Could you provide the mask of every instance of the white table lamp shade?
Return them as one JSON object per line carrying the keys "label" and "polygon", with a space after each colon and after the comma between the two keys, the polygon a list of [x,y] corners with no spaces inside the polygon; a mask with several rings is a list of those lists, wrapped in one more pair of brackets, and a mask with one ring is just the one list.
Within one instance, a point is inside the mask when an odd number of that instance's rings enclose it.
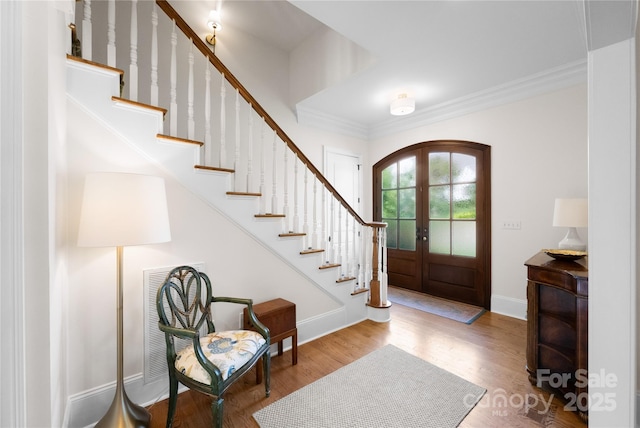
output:
{"label": "white table lamp shade", "polygon": [[584,227],[588,227],[588,203],[587,199],[575,198],[577,199],[555,199],[553,222],[553,226],[560,227],[568,227],[566,236],[559,243],[557,248],[561,249],[584,251],[586,249],[586,245],[579,236],[576,228]]}
{"label": "white table lamp shade", "polygon": [[588,227],[588,199],[555,199],[553,222],[553,226],[560,227]]}
{"label": "white table lamp shade", "polygon": [[89,173],[86,178],[80,220],[78,239],[78,247],[113,247],[161,243],[171,240],[164,180],[159,177],[122,173]]}

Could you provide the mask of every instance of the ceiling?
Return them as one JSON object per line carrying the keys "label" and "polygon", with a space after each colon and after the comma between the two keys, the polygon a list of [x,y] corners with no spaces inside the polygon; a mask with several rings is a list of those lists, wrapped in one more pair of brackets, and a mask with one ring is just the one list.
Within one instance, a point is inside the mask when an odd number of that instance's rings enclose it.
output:
{"label": "ceiling", "polygon": [[[223,25],[245,32],[290,54],[311,37],[316,37],[320,31],[334,31],[368,53],[373,59],[368,66],[327,85],[296,104],[299,118],[315,115],[337,119],[366,135],[378,126],[436,113],[440,108],[511,87],[524,86],[533,80],[551,81],[554,75],[581,69],[580,78],[586,79],[587,39],[585,29],[585,6],[582,0],[532,0],[498,1],[472,0],[374,1],[314,0],[271,1],[227,0],[171,0],[179,13],[195,28],[217,3],[221,9]],[[417,112],[405,117],[390,116],[389,102],[402,91],[415,98]]]}

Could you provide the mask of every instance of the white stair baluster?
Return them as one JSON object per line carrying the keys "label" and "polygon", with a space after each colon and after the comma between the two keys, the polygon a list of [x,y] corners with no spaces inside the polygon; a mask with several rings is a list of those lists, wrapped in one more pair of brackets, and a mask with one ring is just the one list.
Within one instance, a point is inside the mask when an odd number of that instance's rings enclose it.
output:
{"label": "white stair baluster", "polygon": [[339,269],[340,277],[344,277],[343,265],[342,267],[343,259],[342,247],[343,241],[342,243],[343,238],[342,227],[342,213],[343,209],[342,204],[338,203],[337,208],[337,238],[335,244],[337,247],[336,263],[341,265]]}
{"label": "white stair baluster", "polygon": [[247,192],[250,193],[252,188],[252,169],[253,147],[253,109],[251,104],[249,104],[249,133],[247,153],[247,184],[246,182]]}
{"label": "white stair baluster", "polygon": [[275,130],[273,132],[273,140],[272,144],[273,148],[272,155],[272,190],[271,207],[271,211],[274,215],[278,212],[277,201],[277,140],[277,136]]}
{"label": "white stair baluster", "polygon": [[115,11],[116,5],[115,0],[108,0],[107,40],[107,65],[111,67],[116,67],[116,49],[115,40],[116,36],[115,29]]}
{"label": "white stair baluster", "polygon": [[297,155],[294,159],[294,179],[293,183],[294,185],[293,194],[294,192],[293,198],[293,202],[294,208],[293,206],[294,214],[292,231],[296,232],[300,230],[300,223],[298,203],[298,183],[299,179],[298,172],[298,167],[299,161]]}
{"label": "white stair baluster", "polygon": [[88,60],[92,60],[92,26],[91,17],[92,11],[91,4],[91,0],[85,0],[83,3],[83,10],[82,33],[82,58]]}
{"label": "white stair baluster", "polygon": [[266,133],[264,118],[261,122],[260,151],[260,180],[259,191],[261,195],[259,205],[259,214],[266,214],[266,200],[267,198],[265,184],[265,176],[266,154],[265,131]]}
{"label": "white stair baluster", "polygon": [[322,212],[321,227],[321,249],[325,250],[323,254],[323,260],[325,263],[328,262],[328,248],[327,225],[327,212],[328,208],[326,199],[327,191],[326,187],[323,184],[321,192],[322,194],[321,214]]}
{"label": "white stair baluster", "polygon": [[226,93],[225,76],[222,72],[221,79],[220,96],[221,100],[220,111],[220,144],[219,163],[219,167],[223,168],[226,163]]}
{"label": "white stair baluster", "polygon": [[158,95],[159,91],[158,86],[158,34],[157,36],[158,28],[158,16],[156,3],[154,1],[153,3],[151,19],[152,23],[151,48],[151,74],[150,97],[150,103],[154,106],[158,106]]}
{"label": "white stair baluster", "polygon": [[311,247],[315,249],[319,249],[318,236],[318,232],[317,199],[317,189],[318,181],[317,176],[314,175],[313,192],[313,224],[312,228],[313,228],[311,240]]}
{"label": "white stair baluster", "polygon": [[187,138],[191,140],[195,139],[195,131],[194,108],[194,71],[193,67],[194,63],[193,44],[193,40],[190,40],[190,47],[188,57],[188,63],[189,67],[188,76],[188,86],[187,113],[188,117],[187,124]]}
{"label": "white stair baluster", "polygon": [[345,209],[345,218],[344,247],[344,251],[342,259],[343,260],[344,268],[342,269],[343,275],[349,277],[350,275],[350,255],[349,248],[350,250],[349,241],[350,237],[349,232],[349,222],[350,216],[349,212]]}
{"label": "white stair baluster", "polygon": [[205,128],[204,155],[203,159],[206,165],[212,166],[212,158],[211,119],[211,74],[209,61],[205,61],[205,110],[204,114],[205,118]]}
{"label": "white stair baluster", "polygon": [[303,227],[302,231],[305,235],[303,238],[303,249],[311,249],[308,216],[308,175],[309,169],[305,165],[303,188]]}
{"label": "white stair baluster", "polygon": [[283,163],[284,175],[283,196],[284,200],[283,207],[283,233],[287,233],[292,231],[291,226],[291,219],[289,213],[289,197],[288,193],[289,179],[288,162],[288,158],[289,148],[285,144],[284,151],[284,158]]}
{"label": "white stair baluster", "polygon": [[236,89],[235,106],[235,145],[234,168],[234,184],[233,188],[235,192],[240,190],[239,178],[239,174],[240,150],[241,145],[240,140],[240,108],[239,91],[240,90]]}
{"label": "white stair baluster", "polygon": [[357,278],[358,271],[357,252],[357,225],[355,217],[351,215],[352,227],[352,252],[350,256],[351,269],[349,273],[351,276]]}
{"label": "white stair baluster", "polygon": [[176,56],[177,42],[176,24],[174,19],[172,27],[171,42],[170,82],[170,136],[177,136],[177,116],[178,112],[177,103],[177,60]]}
{"label": "white stair baluster", "polygon": [[137,4],[138,0],[131,0],[131,6],[130,53],[129,82],[129,100],[138,101],[138,66],[137,62],[138,56],[138,48],[137,11]]}
{"label": "white stair baluster", "polygon": [[335,262],[335,216],[335,199],[332,194],[329,194],[330,200],[329,224],[328,225],[329,228],[328,233],[328,259],[331,264]]}

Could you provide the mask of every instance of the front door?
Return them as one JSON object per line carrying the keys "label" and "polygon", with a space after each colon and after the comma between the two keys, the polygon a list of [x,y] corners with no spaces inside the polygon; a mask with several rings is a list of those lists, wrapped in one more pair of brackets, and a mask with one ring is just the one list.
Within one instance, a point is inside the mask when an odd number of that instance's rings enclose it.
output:
{"label": "front door", "polygon": [[374,166],[374,219],[388,224],[386,236],[386,253],[389,284],[490,309],[490,146],[464,141],[430,141],[405,148],[386,157]]}

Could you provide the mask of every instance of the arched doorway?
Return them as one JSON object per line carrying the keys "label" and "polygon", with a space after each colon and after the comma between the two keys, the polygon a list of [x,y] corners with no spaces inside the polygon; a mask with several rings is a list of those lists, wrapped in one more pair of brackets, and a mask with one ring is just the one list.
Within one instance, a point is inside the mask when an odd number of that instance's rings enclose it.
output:
{"label": "arched doorway", "polygon": [[373,166],[374,220],[387,223],[387,269],[389,284],[490,309],[491,281],[491,254],[490,147],[479,143],[453,140],[426,141],[394,152]]}

